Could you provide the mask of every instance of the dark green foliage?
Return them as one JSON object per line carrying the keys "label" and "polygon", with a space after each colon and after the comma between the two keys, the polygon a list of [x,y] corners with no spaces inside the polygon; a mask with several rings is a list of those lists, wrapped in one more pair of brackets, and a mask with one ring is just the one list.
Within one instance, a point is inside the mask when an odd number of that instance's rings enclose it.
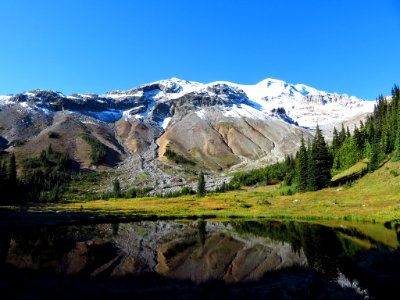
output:
{"label": "dark green foliage", "polygon": [[[286,162],[276,163],[268,166],[264,168],[256,169],[249,171],[235,173],[230,183],[231,186],[235,186],[239,187],[240,185],[249,186],[261,183],[266,185],[271,184],[275,184],[280,182],[284,180],[286,175],[288,171],[289,166],[285,164],[289,161],[284,161]],[[292,162],[289,163],[292,164]]]}
{"label": "dark green foliage", "polygon": [[142,188],[132,188],[125,191],[121,193],[121,198],[131,198],[144,197],[154,188],[150,187],[144,187]]}
{"label": "dark green foliage", "polygon": [[24,201],[43,201],[48,202],[60,200],[62,194],[71,179],[71,175],[74,171],[66,153],[55,152],[50,145],[47,151],[42,151],[40,156],[28,158],[21,161],[22,169],[21,183],[24,187]]}
{"label": "dark green foliage", "polygon": [[52,139],[56,139],[60,138],[60,134],[56,132],[52,131],[51,130],[48,134],[48,137]]}
{"label": "dark green foliage", "polygon": [[379,163],[380,159],[379,159],[381,148],[380,150],[380,145],[378,140],[376,139],[371,146],[371,150],[370,159],[368,166],[368,171],[371,172],[375,171],[379,166]]}
{"label": "dark green foliage", "polygon": [[316,133],[313,140],[311,153],[312,161],[314,165],[314,172],[313,176],[315,177],[313,184],[309,185],[311,190],[317,190],[326,187],[330,184],[331,176],[330,170],[332,165],[332,160],[328,151],[328,148],[325,141],[321,131],[317,125]]}
{"label": "dark green foliage", "polygon": [[90,145],[91,149],[90,160],[91,158],[91,163],[95,164],[99,164],[104,162],[107,155],[107,147],[101,143],[98,139],[91,135],[87,133],[85,133],[81,135],[82,139]]}
{"label": "dark green foliage", "polygon": [[315,164],[313,158],[312,147],[312,143],[309,139],[307,149],[307,191],[311,191],[316,190],[317,182],[316,184],[315,169]]}
{"label": "dark green foliage", "polygon": [[397,153],[396,160],[399,161],[400,161],[400,133],[397,139],[398,140],[397,145]]}
{"label": "dark green foliage", "polygon": [[365,157],[364,147],[358,147],[355,138],[347,138],[335,155],[333,165],[333,169],[338,171],[347,169]]}
{"label": "dark green foliage", "polygon": [[196,194],[195,193],[190,187],[184,186],[181,190],[174,192],[167,193],[165,194],[161,194],[157,195],[158,197],[165,198],[173,198],[183,196]]}
{"label": "dark green foliage", "polygon": [[200,197],[204,197],[205,193],[206,193],[205,184],[205,177],[203,172],[201,172],[198,179],[197,192],[197,196]]}
{"label": "dark green foliage", "polygon": [[[0,160],[0,191],[1,195],[0,199],[4,199],[2,198],[5,197],[6,181],[6,170],[2,160]],[[0,203],[2,202],[4,201],[0,201]]]}
{"label": "dark green foliage", "polygon": [[89,193],[85,193],[79,197],[74,196],[74,199],[78,199],[84,201],[97,200],[101,199],[102,200],[108,200],[108,199],[117,197],[119,198],[126,199],[143,197],[147,197],[149,192],[154,189],[151,187],[144,187],[142,188],[132,188],[124,191],[120,189],[120,192],[117,196],[114,191],[108,192],[103,192],[97,193],[93,192]]}
{"label": "dark green foliage", "polygon": [[121,196],[121,192],[120,183],[118,179],[115,179],[113,182],[113,193],[115,197],[119,197]]}
{"label": "dark green foliage", "polygon": [[59,200],[66,186],[71,179],[72,165],[69,160],[67,154],[55,152],[50,146],[46,151],[43,151],[39,157],[31,157],[19,161],[20,171],[21,176],[17,178],[17,168],[16,159],[14,154],[10,154],[6,160],[0,161],[0,183],[2,194],[2,202],[17,203],[26,202],[49,201],[55,201]]}
{"label": "dark green foliage", "polygon": [[336,128],[337,127],[334,127],[333,134],[333,139],[332,144],[333,152],[335,153],[340,147],[341,146],[338,132]]}
{"label": "dark green foliage", "polygon": [[8,184],[10,189],[13,190],[17,187],[17,174],[16,159],[14,154],[13,152],[10,156],[7,169],[7,184]]}
{"label": "dark green foliage", "polygon": [[306,191],[307,189],[308,183],[307,185],[308,179],[308,162],[309,162],[307,149],[305,145],[304,139],[303,136],[301,140],[301,144],[297,157],[297,178],[296,178],[298,190],[301,191]]}
{"label": "dark green foliage", "polygon": [[229,191],[236,190],[240,189],[240,184],[236,183],[235,185],[232,181],[228,183],[225,182],[215,190],[215,192],[220,193],[228,192]]}
{"label": "dark green foliage", "polygon": [[178,164],[184,164],[193,165],[194,167],[195,163],[193,161],[189,160],[182,156],[174,152],[168,147],[167,148],[165,154],[165,155],[168,159],[173,161]]}

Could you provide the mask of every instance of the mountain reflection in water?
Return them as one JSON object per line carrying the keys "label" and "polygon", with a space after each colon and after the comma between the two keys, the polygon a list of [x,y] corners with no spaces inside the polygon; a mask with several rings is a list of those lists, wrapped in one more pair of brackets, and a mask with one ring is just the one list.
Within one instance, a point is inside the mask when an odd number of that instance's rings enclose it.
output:
{"label": "mountain reflection in water", "polygon": [[264,285],[256,286],[271,292],[272,275],[276,280],[291,278],[290,271],[296,272],[305,278],[312,275],[315,291],[307,291],[307,284],[302,290],[295,278],[283,284],[289,291],[294,287],[293,298],[297,298],[304,293],[312,298],[314,294],[326,293],[340,297],[376,298],[395,290],[400,278],[399,240],[396,231],[381,225],[359,224],[355,227],[337,224],[332,227],[300,222],[265,221],[208,222],[201,220],[193,222],[148,221],[128,223],[60,226],[50,226],[29,230],[25,229],[2,235],[0,241],[0,261],[4,277],[11,272],[11,279],[2,280],[2,285],[11,293],[10,281],[25,276],[30,280],[36,276],[65,276],[81,280],[112,280],[123,279],[131,282],[143,280],[143,276],[157,276],[156,285],[166,280],[178,290],[188,285],[193,289],[201,289],[208,282],[219,282],[219,286],[233,290],[237,286],[255,285],[270,278],[268,287]]}

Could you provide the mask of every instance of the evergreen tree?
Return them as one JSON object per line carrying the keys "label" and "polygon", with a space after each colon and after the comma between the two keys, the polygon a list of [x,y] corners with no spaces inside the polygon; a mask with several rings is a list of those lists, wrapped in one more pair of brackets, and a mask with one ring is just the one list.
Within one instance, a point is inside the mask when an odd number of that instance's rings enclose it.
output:
{"label": "evergreen tree", "polygon": [[371,146],[371,150],[370,159],[368,166],[368,171],[371,172],[375,171],[379,166],[380,148],[379,140],[378,140],[376,136],[375,139]]}
{"label": "evergreen tree", "polygon": [[313,159],[312,143],[309,139],[308,141],[307,154],[307,190],[312,191],[316,190],[317,188],[316,179],[315,172],[316,174],[315,164],[314,157]]}
{"label": "evergreen tree", "polygon": [[347,125],[346,134],[346,138],[350,138],[351,136],[351,134],[348,126]]}
{"label": "evergreen tree", "polygon": [[7,179],[9,187],[11,191],[16,188],[17,184],[17,176],[16,159],[14,153],[12,153],[9,160],[7,172]]}
{"label": "evergreen tree", "polygon": [[333,152],[334,154],[340,147],[340,143],[339,134],[336,128],[337,127],[334,127],[333,134],[332,146]]}
{"label": "evergreen tree", "polygon": [[298,153],[297,168],[297,181],[297,186],[299,191],[305,191],[307,190],[307,186],[308,164],[308,156],[307,149],[305,145],[304,138],[302,137],[301,141],[301,145]]}
{"label": "evergreen tree", "polygon": [[119,197],[121,196],[121,192],[120,183],[118,179],[115,179],[113,182],[113,191],[114,197]]}
{"label": "evergreen tree", "polygon": [[339,148],[342,145],[346,138],[346,133],[343,122],[342,124],[342,127],[340,132],[339,135]]}
{"label": "evergreen tree", "polygon": [[3,163],[0,159],[0,191],[3,191],[3,188],[5,184],[6,179],[6,175],[3,165]]}
{"label": "evergreen tree", "polygon": [[313,140],[312,147],[312,159],[314,166],[314,176],[315,178],[313,184],[310,186],[314,189],[320,189],[326,187],[330,184],[331,176],[330,170],[331,168],[331,158],[325,141],[321,131],[317,125],[316,133]]}
{"label": "evergreen tree", "polygon": [[198,179],[197,194],[198,197],[204,197],[205,193],[206,193],[205,186],[205,179],[204,174],[205,173],[201,172]]}
{"label": "evergreen tree", "polygon": [[49,155],[53,153],[52,144],[50,143],[47,150],[47,154]]}
{"label": "evergreen tree", "polygon": [[397,153],[397,159],[395,160],[400,161],[400,134],[398,138]]}

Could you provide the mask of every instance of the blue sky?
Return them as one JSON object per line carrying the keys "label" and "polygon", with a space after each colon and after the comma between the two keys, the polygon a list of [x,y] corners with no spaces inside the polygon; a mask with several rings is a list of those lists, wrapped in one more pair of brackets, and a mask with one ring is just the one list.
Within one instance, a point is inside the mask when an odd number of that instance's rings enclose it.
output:
{"label": "blue sky", "polygon": [[219,80],[248,84],[254,84],[268,77],[284,80],[291,83],[300,83],[331,92],[346,93],[373,100],[380,94],[388,94],[394,83],[400,83],[400,0],[359,1],[331,0],[274,1],[262,0],[169,0],[123,1],[117,0],[0,0],[0,94],[5,95],[36,89],[50,89],[60,91],[66,94],[92,92],[100,94],[113,89],[129,89],[144,83],[175,77],[204,83]]}

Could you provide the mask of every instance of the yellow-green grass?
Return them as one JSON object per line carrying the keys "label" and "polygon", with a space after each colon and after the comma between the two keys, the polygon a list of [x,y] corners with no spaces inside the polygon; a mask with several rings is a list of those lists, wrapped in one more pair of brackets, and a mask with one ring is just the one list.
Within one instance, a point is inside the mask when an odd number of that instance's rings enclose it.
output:
{"label": "yellow-green grass", "polygon": [[161,198],[153,197],[129,199],[116,199],[58,204],[49,207],[61,211],[74,211],[95,212],[103,214],[138,215],[154,215],[162,217],[209,216],[224,218],[236,217],[243,218],[287,218],[300,219],[365,221],[382,223],[391,220],[400,219],[400,176],[394,176],[389,172],[394,169],[400,174],[400,162],[389,161],[377,171],[366,175],[350,187],[339,187],[329,188],[314,192],[300,193],[289,196],[280,196],[278,186],[263,186],[255,188],[245,188],[241,190],[218,194],[209,194],[202,199],[195,196],[184,196],[177,198]]}
{"label": "yellow-green grass", "polygon": [[361,174],[367,170],[368,166],[368,159],[365,159],[355,164],[351,167],[336,175],[332,177],[332,182],[335,182],[345,178],[359,174]]}

